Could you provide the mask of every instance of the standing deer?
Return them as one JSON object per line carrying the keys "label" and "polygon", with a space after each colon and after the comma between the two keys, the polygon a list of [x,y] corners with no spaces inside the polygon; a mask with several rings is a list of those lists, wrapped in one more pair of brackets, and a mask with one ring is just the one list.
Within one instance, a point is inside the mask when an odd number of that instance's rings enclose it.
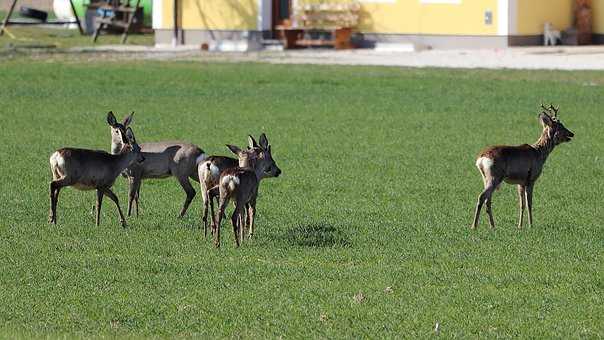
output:
{"label": "standing deer", "polygon": [[[215,239],[215,246],[220,248],[220,227],[223,215],[230,199],[233,199],[235,208],[231,218],[237,248],[243,238],[243,220],[246,208],[248,217],[245,222],[249,222],[250,236],[253,235],[255,210],[259,184],[261,179],[267,177],[277,177],[282,173],[271,156],[271,148],[265,136],[261,138],[260,150],[256,157],[250,159],[246,159],[250,154],[233,145],[227,145],[232,152],[238,155],[239,160],[241,165],[247,163],[249,167],[238,167],[226,169],[220,174],[218,185],[210,189],[208,198],[211,202],[214,196],[219,196],[219,208],[216,214],[212,214],[213,220],[213,227]],[[262,146],[266,140],[266,148]]]}
{"label": "standing deer", "polygon": [[57,220],[56,211],[60,189],[67,186],[72,186],[80,190],[91,190],[96,189],[97,193],[96,210],[96,225],[100,225],[100,214],[103,195],[108,196],[117,206],[122,226],[126,228],[126,222],[119,204],[118,199],[111,189],[116,179],[125,168],[137,162],[143,162],[144,158],[131,129],[127,128],[124,133],[124,146],[120,154],[116,155],[110,154],[104,151],[70,148],[62,148],[53,153],[50,157],[50,166],[53,179],[50,183],[50,211],[49,222],[55,224]]}
{"label": "standing deer", "polygon": [[[198,182],[197,165],[206,158],[204,151],[197,146],[190,143],[177,141],[165,141],[163,142],[145,143],[139,144],[146,160],[143,164],[134,164],[126,169],[125,175],[128,179],[129,187],[128,216],[131,214],[134,201],[137,217],[139,213],[139,200],[141,183],[143,179],[175,177],[187,195],[178,217],[183,217],[196,193],[188,178]],[[112,153],[119,153],[124,146],[122,132],[132,121],[132,114],[127,116],[122,123],[118,122],[111,111],[107,118],[111,131],[112,140],[111,147]]]}
{"label": "standing deer", "polygon": [[574,134],[564,126],[557,116],[559,108],[552,106],[546,107],[542,105],[543,112],[538,117],[544,129],[539,139],[532,145],[525,144],[517,146],[490,146],[478,154],[476,165],[482,176],[484,184],[484,189],[478,198],[472,228],[477,228],[481,208],[486,202],[486,209],[491,227],[495,228],[491,205],[491,197],[495,189],[504,181],[510,184],[516,184],[518,193],[520,210],[518,228],[522,228],[525,205],[528,209],[529,226],[532,226],[533,219],[532,212],[532,200],[534,184],[541,174],[544,164],[554,147],[562,143],[571,141]]}
{"label": "standing deer", "polygon": [[[208,217],[209,205],[212,204],[212,215],[213,213],[213,201],[209,197],[209,190],[219,184],[220,174],[226,170],[238,167],[251,167],[251,161],[259,158],[263,158],[267,157],[267,153],[262,152],[263,148],[259,145],[253,137],[249,134],[248,139],[248,146],[247,150],[239,150],[240,154],[227,145],[234,153],[238,155],[238,159],[224,156],[210,156],[202,163],[198,164],[198,171],[203,201],[203,214],[202,221],[204,225],[204,236],[207,236],[208,222]],[[268,147],[268,139],[263,132],[260,137],[261,146]],[[263,174],[261,178],[269,177],[269,174]],[[251,234],[254,234],[250,228]]]}

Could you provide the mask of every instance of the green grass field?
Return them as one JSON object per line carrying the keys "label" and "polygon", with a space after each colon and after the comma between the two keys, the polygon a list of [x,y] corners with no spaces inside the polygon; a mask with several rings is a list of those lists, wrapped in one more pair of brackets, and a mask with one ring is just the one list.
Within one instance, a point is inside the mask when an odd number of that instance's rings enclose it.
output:
{"label": "green grass field", "polygon": [[[602,196],[604,189],[603,92],[604,72],[502,71],[308,66],[179,62],[116,63],[19,61],[0,62],[2,128],[0,154],[4,174],[0,180],[0,338],[120,336],[284,338],[419,338],[434,336],[435,323],[440,323],[440,336],[466,338],[604,338],[604,242]],[[68,188],[61,192],[57,226],[48,225],[49,154],[66,145],[109,150],[110,134],[104,117],[110,109],[122,116],[135,110],[134,131],[139,142],[178,138],[199,144],[207,153],[229,155],[224,143],[245,144],[247,134],[267,133],[283,176],[261,183],[256,238],[235,250],[230,224],[223,225],[223,246],[217,251],[200,231],[201,196],[197,196],[184,220],[175,218],[185,196],[174,179],[144,182],[141,193],[142,216],[128,219],[128,229],[119,227],[116,208],[106,199],[100,228],[95,226],[91,211],[96,194]],[[541,131],[536,115],[541,101],[561,104],[561,119],[577,138],[553,151],[535,190],[535,227],[516,230],[517,206],[515,187],[506,185],[494,195],[495,230],[490,230],[484,214],[478,231],[469,229],[476,199],[483,185],[474,163],[477,152],[486,145],[534,143]],[[127,183],[120,177],[114,188],[125,208]]]}

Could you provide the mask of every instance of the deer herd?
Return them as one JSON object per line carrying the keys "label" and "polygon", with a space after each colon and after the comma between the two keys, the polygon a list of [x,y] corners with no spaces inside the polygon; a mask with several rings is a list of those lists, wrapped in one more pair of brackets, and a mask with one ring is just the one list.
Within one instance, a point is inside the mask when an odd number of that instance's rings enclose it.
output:
{"label": "deer herd", "polygon": [[[215,246],[220,247],[220,224],[229,201],[233,200],[235,209],[231,218],[237,247],[242,242],[245,228],[249,230],[249,238],[253,236],[257,195],[260,180],[269,177],[277,177],[282,173],[272,157],[270,144],[267,137],[264,133],[260,135],[259,143],[250,135],[248,148],[243,150],[233,145],[227,145],[230,150],[237,155],[238,159],[222,156],[207,156],[201,148],[188,142],[170,141],[138,144],[131,128],[132,114],[128,115],[120,124],[113,113],[109,112],[106,118],[111,130],[111,154],[103,151],[74,148],[62,148],[54,152],[50,158],[50,166],[53,179],[50,184],[50,223],[57,224],[56,212],[60,188],[71,186],[81,190],[97,190],[96,213],[96,226],[100,224],[100,213],[103,196],[108,196],[116,204],[122,226],[127,225],[117,197],[110,188],[121,173],[128,181],[128,216],[131,216],[133,203],[138,217],[141,181],[145,179],[175,177],[187,195],[178,216],[183,217],[196,193],[189,179],[200,183],[204,205],[203,223],[206,234],[208,226],[208,207],[212,210],[212,230]],[[219,198],[218,217],[214,213],[213,200]]]}
{"label": "deer herd", "polygon": [[[106,118],[111,130],[111,152],[74,148],[60,148],[49,157],[52,179],[50,183],[50,208],[49,223],[57,224],[57,201],[62,187],[72,186],[80,190],[96,190],[97,196],[95,209],[96,225],[99,226],[102,198],[107,195],[116,205],[122,226],[127,225],[117,197],[110,189],[120,174],[128,179],[128,217],[132,215],[133,206],[138,217],[141,183],[143,179],[175,177],[186,195],[179,217],[184,216],[196,193],[190,181],[199,182],[202,196],[203,208],[202,222],[205,237],[210,226],[216,248],[220,246],[220,226],[230,200],[235,204],[231,219],[236,247],[242,243],[247,229],[249,239],[254,235],[254,222],[259,186],[261,179],[280,176],[281,171],[272,157],[270,144],[265,134],[261,133],[258,142],[249,134],[247,149],[242,149],[233,145],[226,145],[237,158],[222,156],[207,156],[202,149],[191,143],[176,141],[155,142],[138,144],[131,127],[133,114],[128,115],[120,123],[110,111]],[[524,209],[528,209],[528,220],[531,227],[533,222],[532,209],[533,188],[551,151],[559,144],[570,141],[575,135],[564,126],[557,116],[559,108],[542,105],[539,120],[543,128],[541,136],[535,143],[516,146],[489,146],[478,154],[476,165],[483,179],[484,189],[479,195],[471,228],[477,228],[481,209],[485,205],[491,227],[495,226],[492,210],[492,194],[502,182],[517,185],[520,209],[518,228],[523,226]],[[213,209],[215,199],[218,203],[218,210]],[[211,214],[211,223],[207,218]]]}

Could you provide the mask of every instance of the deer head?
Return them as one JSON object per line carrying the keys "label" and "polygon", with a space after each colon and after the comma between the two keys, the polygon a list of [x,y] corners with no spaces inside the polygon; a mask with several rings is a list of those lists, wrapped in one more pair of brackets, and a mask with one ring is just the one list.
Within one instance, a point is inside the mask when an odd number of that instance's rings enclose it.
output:
{"label": "deer head", "polygon": [[255,169],[260,178],[277,177],[281,174],[281,171],[272,157],[271,148],[265,134],[262,134],[260,138],[260,144],[258,144],[252,136],[248,136],[248,147],[246,151],[236,146],[227,144],[227,147],[239,158],[239,167],[250,167]]}
{"label": "deer head", "polygon": [[574,133],[567,129],[560,120],[557,115],[559,111],[559,107],[554,107],[552,104],[548,107],[542,104],[541,106],[543,111],[539,114],[539,119],[548,137],[552,139],[556,145],[566,142],[570,142],[574,136]]}
{"label": "deer head", "polygon": [[119,123],[111,110],[107,116],[107,121],[110,127],[112,140],[111,145],[111,153],[116,154],[120,153],[122,149],[127,142],[125,135],[126,133],[126,129],[132,122],[134,112],[124,118],[123,122]]}
{"label": "deer head", "polygon": [[139,163],[142,163],[145,159],[141,152],[141,149],[136,140],[132,130],[129,126],[125,131],[125,135],[126,143],[121,151],[126,152],[132,152],[135,157],[135,161]]}

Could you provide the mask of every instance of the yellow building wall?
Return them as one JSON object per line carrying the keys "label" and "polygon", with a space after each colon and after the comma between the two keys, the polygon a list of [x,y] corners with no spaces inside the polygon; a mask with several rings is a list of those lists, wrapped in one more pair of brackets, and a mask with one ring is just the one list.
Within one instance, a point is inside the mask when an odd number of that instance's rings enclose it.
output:
{"label": "yellow building wall", "polygon": [[[360,31],[370,33],[428,34],[467,35],[496,35],[498,26],[497,0],[461,0],[460,4],[432,3],[421,3],[421,0],[397,0],[393,3],[361,3],[361,16]],[[349,2],[345,0],[298,0],[299,4],[328,2]],[[491,25],[484,24],[484,14],[488,9],[493,13],[493,21]]]}
{"label": "yellow building wall", "polygon": [[[432,34],[485,35],[496,35],[498,22],[497,0],[462,0],[460,4],[422,4],[420,0],[397,0],[393,3],[362,3],[360,31],[371,33]],[[258,0],[180,0],[181,9],[181,26],[185,29],[213,29],[236,30],[250,30],[257,29],[258,7]],[[163,0],[162,23],[162,28],[171,28],[173,24],[173,0]],[[298,0],[298,4],[322,2],[344,2],[348,0]],[[491,25],[485,25],[484,20],[484,14],[489,9],[493,14],[493,21]]]}
{"label": "yellow building wall", "polygon": [[[257,0],[180,0],[181,11],[180,24],[183,29],[231,30],[257,30],[258,4]],[[163,4],[162,27],[167,28],[173,27],[173,0],[163,0]]]}
{"label": "yellow building wall", "polygon": [[604,34],[604,0],[592,0],[593,20],[594,18],[593,27],[594,33],[603,34]]}
{"label": "yellow building wall", "polygon": [[568,28],[572,25],[573,15],[573,0],[517,0],[517,11],[516,15],[517,21],[517,25],[515,34],[520,35],[536,35],[543,34],[544,26],[545,22],[551,22],[555,28],[560,30]]}
{"label": "yellow building wall", "polygon": [[[360,30],[367,33],[469,35],[497,35],[499,17],[497,0],[463,0],[458,4],[431,4],[421,3],[421,0],[397,0],[392,3],[362,3]],[[181,12],[180,22],[183,29],[248,30],[257,30],[258,12],[258,0],[180,0]],[[552,22],[556,28],[565,29],[572,24],[572,12],[573,0],[516,0],[516,27],[509,27],[515,35],[535,35],[543,33],[543,24],[547,21]],[[594,33],[604,34],[604,0],[592,0],[594,24]],[[162,16],[162,28],[171,28],[173,24],[173,0],[162,0],[163,7]],[[324,2],[347,2],[351,0],[298,0],[298,4]],[[493,21],[491,25],[484,24],[484,16],[487,9],[493,13]]]}

